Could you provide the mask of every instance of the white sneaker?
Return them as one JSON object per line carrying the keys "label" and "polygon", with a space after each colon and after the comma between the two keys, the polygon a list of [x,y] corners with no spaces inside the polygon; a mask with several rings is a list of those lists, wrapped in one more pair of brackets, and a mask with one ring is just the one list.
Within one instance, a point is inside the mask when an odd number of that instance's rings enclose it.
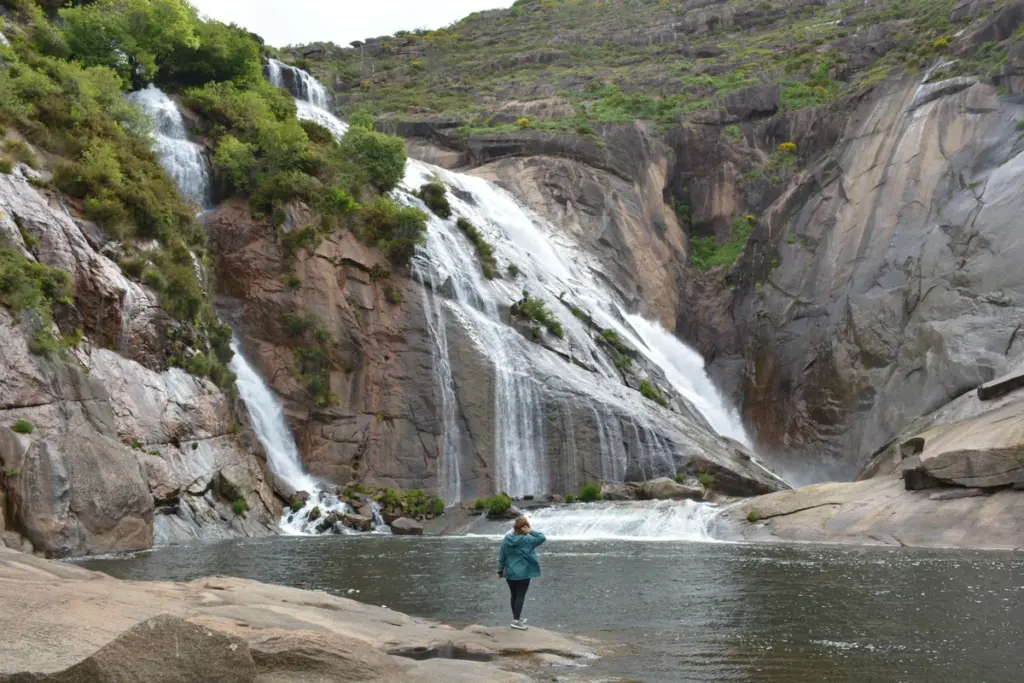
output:
{"label": "white sneaker", "polygon": [[510,623],[511,628],[519,630],[526,630],[529,628],[525,625],[524,620],[513,620],[511,624]]}

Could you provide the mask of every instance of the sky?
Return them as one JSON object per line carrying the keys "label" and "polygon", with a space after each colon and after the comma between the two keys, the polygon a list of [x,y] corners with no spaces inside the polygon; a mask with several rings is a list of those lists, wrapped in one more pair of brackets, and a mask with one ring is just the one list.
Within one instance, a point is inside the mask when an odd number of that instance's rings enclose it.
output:
{"label": "sky", "polygon": [[234,22],[263,37],[268,44],[277,47],[321,41],[345,45],[355,40],[394,34],[397,30],[435,29],[449,24],[475,11],[511,6],[513,0],[190,0],[203,16],[227,23]]}

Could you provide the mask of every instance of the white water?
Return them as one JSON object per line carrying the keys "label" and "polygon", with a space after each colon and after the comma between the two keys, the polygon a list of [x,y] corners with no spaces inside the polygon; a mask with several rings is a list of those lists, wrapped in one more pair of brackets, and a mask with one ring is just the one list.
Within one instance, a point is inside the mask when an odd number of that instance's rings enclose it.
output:
{"label": "white water", "polygon": [[155,142],[155,150],[162,166],[174,180],[182,194],[194,202],[201,208],[207,208],[211,199],[210,173],[207,162],[201,147],[188,139],[184,120],[175,103],[162,91],[151,85],[144,89],[130,94],[128,99],[137,104],[154,120],[155,128],[152,134]]}
{"label": "white water", "polygon": [[[348,504],[340,500],[336,493],[305,472],[302,466],[298,449],[286,422],[279,401],[256,371],[243,356],[237,340],[233,338],[231,345],[234,355],[229,367],[237,376],[236,384],[240,397],[248,410],[255,433],[266,451],[270,467],[274,474],[297,492],[304,491],[310,495],[299,511],[286,510],[278,526],[287,535],[308,535],[331,532],[344,534],[355,533],[339,522],[326,527],[326,521],[334,512],[338,515],[351,514],[355,512]],[[376,503],[371,503],[375,531],[385,533],[389,531],[380,515]]]}
{"label": "white water", "polygon": [[[614,293],[599,280],[600,266],[566,235],[520,205],[512,195],[484,180],[410,160],[406,168],[405,187],[394,194],[400,202],[425,208],[410,192],[437,175],[452,190],[448,196],[455,215],[470,219],[493,246],[501,272],[514,263],[522,274],[488,281],[483,278],[475,249],[454,223],[430,215],[427,242],[414,259],[413,273],[432,290],[424,300],[431,335],[445,436],[438,485],[449,504],[460,499],[462,457],[455,416],[457,399],[446,329],[449,320],[461,326],[494,367],[494,463],[498,488],[515,497],[550,492],[543,393],[554,384],[579,396],[589,397],[600,443],[600,478],[621,482],[629,468],[637,468],[644,477],[675,472],[676,437],[700,445],[700,434],[711,430],[749,445],[750,441],[735,411],[727,406],[706,375],[701,356],[656,324],[627,312]],[[601,329],[611,329],[664,373],[651,378],[671,395],[675,413],[662,410],[622,383],[622,375],[595,339],[595,333],[571,314],[569,303],[586,311]],[[523,289],[544,298],[565,329],[564,341],[545,333],[543,343],[592,367],[590,373],[527,340],[507,324],[508,306],[520,298]],[[341,138],[348,127],[324,108],[327,98],[298,70],[271,60],[268,69],[270,81],[296,94],[299,117],[316,121]],[[651,516],[676,539],[683,528],[680,517],[702,519],[705,512],[678,512],[688,506],[646,507],[647,512],[609,508],[582,507],[627,530],[637,524],[625,518]],[[569,434],[563,450],[575,456],[571,411],[558,408]],[[638,528],[640,533],[656,535],[655,529]]]}
{"label": "white water", "polygon": [[269,82],[277,87],[288,90],[301,102],[308,102],[317,110],[330,111],[330,95],[326,87],[305,71],[285,64],[275,59],[268,59],[267,78]]}
{"label": "white water", "polygon": [[237,340],[233,338],[231,345],[234,355],[229,367],[237,376],[236,384],[240,397],[248,409],[255,432],[267,452],[269,465],[274,473],[295,490],[312,493],[320,488],[320,484],[303,470],[297,446],[285,421],[280,403],[256,371],[244,358]]}
{"label": "white water", "polygon": [[712,541],[710,526],[716,513],[716,507],[710,504],[687,501],[658,501],[654,502],[608,502],[571,505],[541,509],[525,515],[531,520],[531,526],[553,540],[585,540],[608,539],[650,541]]}

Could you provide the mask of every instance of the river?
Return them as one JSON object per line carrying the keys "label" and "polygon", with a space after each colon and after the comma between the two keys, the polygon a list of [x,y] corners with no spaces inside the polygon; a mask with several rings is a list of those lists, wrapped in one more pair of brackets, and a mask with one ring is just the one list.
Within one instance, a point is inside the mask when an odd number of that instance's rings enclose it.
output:
{"label": "river", "polygon": [[[575,680],[622,677],[647,683],[711,682],[764,683],[1019,683],[1024,677],[1024,554],[990,552],[705,543],[553,540],[541,548],[544,577],[531,587],[524,615],[532,625],[590,638],[603,657],[582,670],[561,673]],[[478,537],[282,537],[163,548],[126,557],[85,560],[83,566],[132,580],[188,580],[209,575],[228,575],[327,592],[458,625],[508,623],[507,588],[493,575],[498,539]]]}

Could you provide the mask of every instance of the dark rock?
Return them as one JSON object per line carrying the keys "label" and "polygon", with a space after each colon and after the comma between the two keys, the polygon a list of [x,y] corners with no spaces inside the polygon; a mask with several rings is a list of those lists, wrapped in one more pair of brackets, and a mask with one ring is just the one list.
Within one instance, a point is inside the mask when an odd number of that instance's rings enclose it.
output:
{"label": "dark rock", "polygon": [[725,52],[721,47],[710,45],[698,48],[694,53],[694,56],[698,58],[715,58],[721,56]]}
{"label": "dark rock", "polygon": [[393,534],[398,535],[422,535],[424,528],[423,524],[410,518],[402,517],[394,521],[390,526]]}
{"label": "dark rock", "polygon": [[922,468],[920,456],[913,456],[904,460],[902,467],[902,475],[906,490],[914,491],[942,487],[943,483],[933,477]]}
{"label": "dark rock", "polygon": [[1024,388],[1024,369],[992,381],[982,385],[978,388],[977,393],[979,400],[986,401],[996,399],[1018,390]]}
{"label": "dark rock", "polygon": [[766,117],[773,115],[779,110],[781,88],[778,84],[755,85],[737,91],[725,97],[725,105],[728,112],[743,121]]}
{"label": "dark rock", "polygon": [[403,516],[403,513],[400,509],[388,507],[381,510],[381,516],[385,523],[390,526],[397,520]]}

